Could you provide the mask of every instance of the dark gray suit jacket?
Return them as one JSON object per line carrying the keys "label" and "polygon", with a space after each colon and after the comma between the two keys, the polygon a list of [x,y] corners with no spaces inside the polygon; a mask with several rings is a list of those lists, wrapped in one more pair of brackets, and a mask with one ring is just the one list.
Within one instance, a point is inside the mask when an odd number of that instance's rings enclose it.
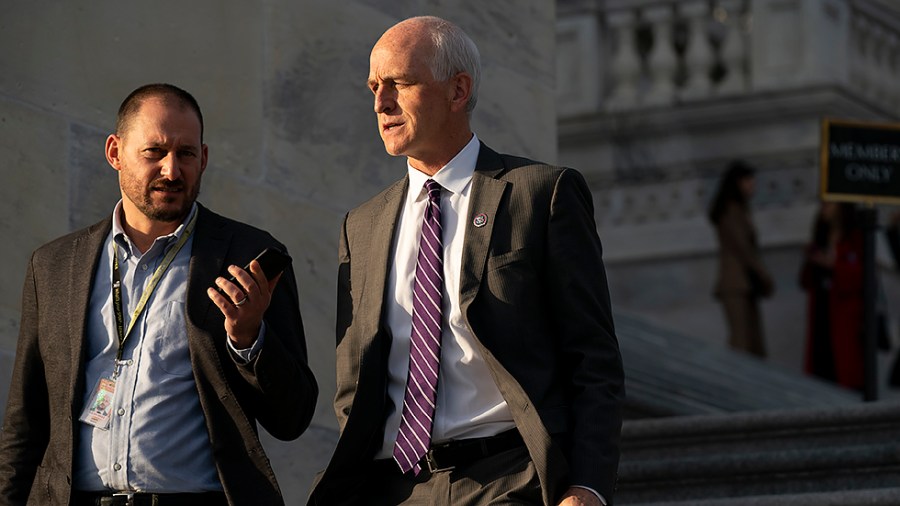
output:
{"label": "dark gray suit jacket", "polygon": [[[266,246],[284,247],[266,232],[218,215],[201,206],[194,234],[185,309],[191,362],[219,476],[230,504],[284,504],[276,478],[258,438],[257,421],[275,437],[286,440],[298,438],[311,421],[318,390],[308,364],[294,272],[289,267],[278,284],[265,317],[266,333],[263,349],[251,365],[239,365],[227,350],[224,317],[205,292],[230,264],[244,265]],[[101,251],[112,225],[110,218],[58,239],[34,251],[24,284],[20,335],[0,443],[0,504],[69,504],[74,450],[84,392],[85,332],[90,292]]]}
{"label": "dark gray suit jacket", "polygon": [[[460,281],[460,307],[526,444],[541,479],[545,503],[553,504],[570,484],[587,485],[612,500],[619,455],[618,445],[624,387],[622,363],[614,330],[607,284],[589,189],[579,172],[499,154],[482,144],[472,183],[469,218],[483,212],[489,218],[482,228],[466,222]],[[362,465],[382,444],[385,418],[387,358],[391,339],[385,320],[385,301],[393,235],[409,183],[406,177],[347,215],[341,235],[337,317],[337,391],[334,405],[342,432],[331,461],[315,482],[309,504],[332,505],[352,498]]]}

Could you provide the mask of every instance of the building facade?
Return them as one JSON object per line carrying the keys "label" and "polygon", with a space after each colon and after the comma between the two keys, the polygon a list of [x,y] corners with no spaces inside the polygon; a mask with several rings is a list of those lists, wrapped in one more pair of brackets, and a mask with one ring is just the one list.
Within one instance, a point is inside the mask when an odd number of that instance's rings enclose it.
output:
{"label": "building facade", "polygon": [[[821,122],[825,117],[895,123],[900,117],[900,4],[873,0],[559,0],[557,18],[557,100],[559,115],[559,158],[561,163],[588,170],[616,308],[642,315],[716,345],[726,346],[727,332],[723,312],[711,293],[716,273],[716,237],[706,215],[721,172],[731,160],[742,159],[757,169],[757,193],[751,205],[765,261],[776,280],[776,293],[762,305],[770,364],[802,372],[807,302],[798,280],[804,245],[810,240],[813,218],[818,205]],[[891,320],[896,322],[900,298],[896,276],[889,264],[883,239],[879,237],[880,276]],[[882,371],[889,355],[881,354]]]}

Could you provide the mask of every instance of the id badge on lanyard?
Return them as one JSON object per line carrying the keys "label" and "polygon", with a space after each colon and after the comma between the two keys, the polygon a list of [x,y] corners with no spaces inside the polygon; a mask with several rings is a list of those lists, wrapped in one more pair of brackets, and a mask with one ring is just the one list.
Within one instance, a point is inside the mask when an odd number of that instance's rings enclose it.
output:
{"label": "id badge on lanyard", "polygon": [[112,374],[108,377],[100,378],[78,420],[103,430],[108,430],[112,411],[112,404],[120,367],[125,363],[122,359],[124,344],[135,324],[143,312],[153,292],[167,269],[192,233],[196,221],[197,213],[195,213],[187,224],[183,233],[174,246],[170,249],[153,275],[148,285],[143,292],[137,306],[133,312],[127,330],[124,325],[124,312],[122,307],[121,286],[117,248],[115,241],[113,241],[113,268],[112,293],[118,339],[118,347]]}

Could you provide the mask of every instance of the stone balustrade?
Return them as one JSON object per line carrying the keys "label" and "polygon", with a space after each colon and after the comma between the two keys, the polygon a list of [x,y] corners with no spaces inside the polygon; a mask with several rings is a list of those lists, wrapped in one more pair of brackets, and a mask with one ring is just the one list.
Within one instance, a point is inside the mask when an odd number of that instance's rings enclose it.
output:
{"label": "stone balustrade", "polygon": [[900,105],[900,89],[895,84],[900,76],[900,15],[874,0],[609,0],[600,3],[581,0],[560,0],[558,18],[558,100],[561,118],[600,112],[619,112],[694,103],[728,97],[822,85],[844,86],[881,106],[894,107]]}
{"label": "stone balustrade", "polygon": [[900,74],[900,33],[896,18],[887,16],[873,4],[869,2],[852,2],[851,7],[851,20],[849,28],[848,58],[849,84],[867,99],[895,110],[900,106],[900,89],[897,85]]}

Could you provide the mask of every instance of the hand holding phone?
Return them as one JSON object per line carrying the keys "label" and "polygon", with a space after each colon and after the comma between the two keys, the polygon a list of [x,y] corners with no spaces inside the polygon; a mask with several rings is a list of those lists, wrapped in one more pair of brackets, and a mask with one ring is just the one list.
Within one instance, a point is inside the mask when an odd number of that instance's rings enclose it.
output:
{"label": "hand holding phone", "polygon": [[[270,281],[283,271],[292,261],[291,257],[286,253],[276,248],[269,247],[265,249],[258,255],[254,258],[260,265],[268,281]],[[230,276],[227,280],[239,287],[241,286],[234,276]],[[243,268],[246,272],[250,273],[250,264],[252,261],[247,263]],[[226,297],[229,296],[219,287],[215,288]]]}
{"label": "hand holding phone", "polygon": [[[242,268],[254,281],[248,281],[247,288],[233,275],[227,280],[238,288],[243,295],[236,293],[230,295],[218,285],[218,277],[215,289],[220,295],[218,297],[213,289],[206,292],[225,317],[224,328],[232,344],[239,350],[251,348],[259,334],[264,313],[268,308],[274,288],[270,283],[267,290],[261,289],[250,269],[252,261]],[[284,252],[276,248],[267,248],[254,259],[258,262],[266,278],[270,281],[276,278],[291,262],[291,258]],[[230,286],[229,292],[236,292]],[[237,273],[244,279],[243,274]]]}
{"label": "hand holding phone", "polygon": [[[262,251],[255,259],[260,265],[263,271],[266,276],[267,280],[272,280],[286,268],[292,261],[291,257],[284,252],[278,249],[269,247]],[[245,271],[250,271],[250,262],[244,268]]]}

